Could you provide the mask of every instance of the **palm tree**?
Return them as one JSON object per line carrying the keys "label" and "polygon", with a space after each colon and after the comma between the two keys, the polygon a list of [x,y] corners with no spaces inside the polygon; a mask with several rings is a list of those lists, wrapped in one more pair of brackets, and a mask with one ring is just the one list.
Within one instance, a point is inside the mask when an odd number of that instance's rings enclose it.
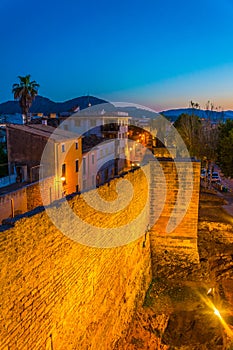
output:
{"label": "palm tree", "polygon": [[39,84],[34,80],[30,82],[30,75],[26,75],[25,77],[19,76],[18,77],[20,81],[20,83],[13,84],[12,89],[12,93],[14,94],[14,98],[19,100],[19,103],[22,111],[23,117],[27,124],[28,120],[28,113],[34,99],[38,93]]}

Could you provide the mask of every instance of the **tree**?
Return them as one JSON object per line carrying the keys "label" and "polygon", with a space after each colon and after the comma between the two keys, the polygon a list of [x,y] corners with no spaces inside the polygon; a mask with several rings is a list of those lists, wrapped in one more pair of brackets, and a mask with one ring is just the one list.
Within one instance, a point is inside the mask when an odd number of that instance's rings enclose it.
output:
{"label": "tree", "polygon": [[193,109],[193,110],[198,109],[200,109],[200,107],[199,103],[196,103],[191,100],[189,103],[189,107]]}
{"label": "tree", "polygon": [[217,156],[217,147],[219,135],[219,128],[205,120],[201,120],[198,116],[185,114],[181,114],[174,124],[175,128],[177,129],[185,144],[191,156],[193,156],[201,160],[206,159],[210,161],[215,161]]}
{"label": "tree", "polygon": [[177,120],[175,121],[174,126],[177,130],[182,138],[190,154],[190,156],[195,156],[199,158],[200,158],[201,144],[200,146],[201,135],[201,131],[202,127],[200,118],[197,116],[183,113],[179,116]]}
{"label": "tree", "polygon": [[221,124],[219,128],[220,129],[218,145],[217,150],[217,158],[220,166],[223,172],[226,176],[230,176],[233,177],[233,151],[232,153],[233,147],[233,120],[228,119],[225,124]]}
{"label": "tree", "polygon": [[219,129],[216,123],[211,123],[211,116],[214,108],[214,104],[208,101],[206,105],[206,114],[207,118],[200,118],[196,115],[199,114],[200,106],[199,104],[191,100],[189,103],[189,106],[192,110],[192,115],[184,114],[179,117],[174,124],[174,125],[179,132],[191,156],[194,156],[202,161],[207,160],[211,162],[215,161],[217,156],[217,148],[219,133]]}
{"label": "tree", "polygon": [[22,113],[27,124],[28,120],[28,113],[34,99],[38,93],[39,84],[34,80],[32,81],[30,80],[31,76],[29,75],[24,76],[26,77],[18,76],[20,83],[17,83],[13,84],[12,89],[12,93],[14,94],[14,98],[19,100],[20,108],[21,106]]}

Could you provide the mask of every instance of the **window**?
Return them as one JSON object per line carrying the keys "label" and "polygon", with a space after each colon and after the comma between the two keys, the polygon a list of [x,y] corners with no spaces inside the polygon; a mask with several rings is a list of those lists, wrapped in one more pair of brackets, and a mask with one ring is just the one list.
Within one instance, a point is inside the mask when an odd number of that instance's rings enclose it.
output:
{"label": "window", "polygon": [[62,173],[61,180],[63,185],[66,185],[66,164],[64,164],[66,163],[62,164]]}
{"label": "window", "polygon": [[68,125],[65,124],[64,126],[64,130],[67,131],[68,131]]}
{"label": "window", "polygon": [[86,173],[86,158],[83,158],[82,163],[83,171],[83,175],[87,174]]}
{"label": "window", "polygon": [[95,175],[92,175],[92,187],[96,186],[95,185]]}
{"label": "window", "polygon": [[61,147],[61,151],[64,152],[65,152],[65,144],[62,144]]}
{"label": "window", "polygon": [[75,149],[78,150],[78,142],[75,142]]}
{"label": "window", "polygon": [[87,181],[85,180],[83,180],[83,189],[84,191],[87,187]]}
{"label": "window", "polygon": [[76,160],[75,163],[76,172],[80,171],[79,170],[79,160]]}
{"label": "window", "polygon": [[92,128],[94,126],[96,126],[96,120],[91,120],[91,124]]}
{"label": "window", "polygon": [[62,172],[61,170],[62,176],[66,176],[66,164],[62,164]]}
{"label": "window", "polygon": [[80,127],[81,123],[81,121],[77,119],[75,119],[75,125],[76,127]]}
{"label": "window", "polygon": [[95,157],[93,153],[92,155],[92,164],[96,163],[95,162]]}

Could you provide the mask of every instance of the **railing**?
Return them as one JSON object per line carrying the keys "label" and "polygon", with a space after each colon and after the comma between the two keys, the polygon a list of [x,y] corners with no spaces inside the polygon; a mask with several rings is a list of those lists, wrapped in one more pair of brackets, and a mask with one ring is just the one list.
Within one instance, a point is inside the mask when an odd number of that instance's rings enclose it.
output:
{"label": "railing", "polygon": [[101,125],[101,132],[118,132],[120,128],[120,126],[114,123],[109,123],[111,124]]}

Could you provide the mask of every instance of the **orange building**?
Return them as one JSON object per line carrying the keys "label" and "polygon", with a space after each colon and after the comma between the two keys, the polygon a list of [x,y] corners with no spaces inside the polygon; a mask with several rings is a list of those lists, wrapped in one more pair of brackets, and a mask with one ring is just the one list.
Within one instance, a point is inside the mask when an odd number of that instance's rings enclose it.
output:
{"label": "orange building", "polygon": [[23,125],[9,124],[7,127],[7,141],[8,157],[10,174],[17,173],[17,182],[23,182],[28,183],[37,181],[41,178],[54,177],[54,194],[53,198],[57,199],[64,195],[79,191],[79,169],[82,159],[82,138],[76,134],[66,131],[54,128],[50,126],[38,124]]}

